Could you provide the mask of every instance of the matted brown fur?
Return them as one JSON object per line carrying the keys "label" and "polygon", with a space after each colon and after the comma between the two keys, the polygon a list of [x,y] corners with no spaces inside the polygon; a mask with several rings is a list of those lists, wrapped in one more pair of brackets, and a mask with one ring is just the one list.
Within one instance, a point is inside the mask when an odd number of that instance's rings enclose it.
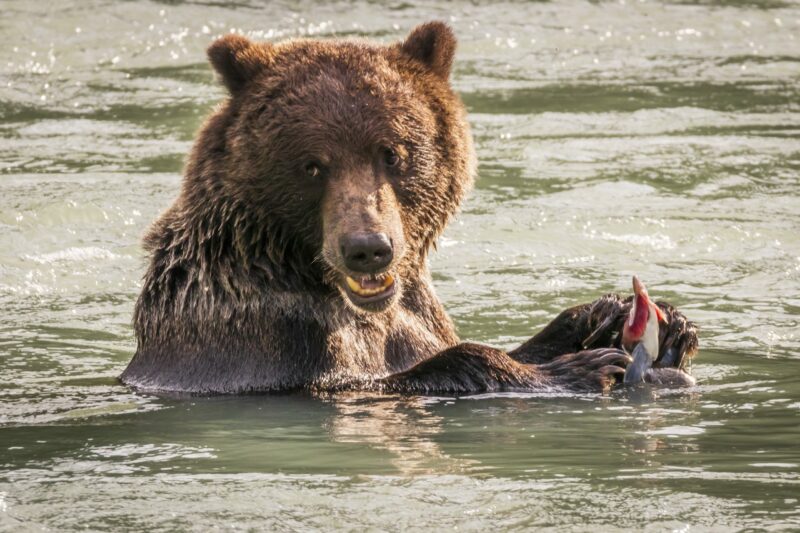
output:
{"label": "matted brown fur", "polygon": [[[584,348],[580,341],[590,335],[587,307],[565,314],[512,355],[482,345],[459,344],[454,328],[433,290],[426,257],[471,186],[475,170],[475,156],[463,105],[448,82],[457,41],[448,26],[435,22],[416,27],[405,41],[388,46],[358,41],[294,40],[276,44],[256,43],[236,34],[221,38],[208,49],[209,59],[231,95],[204,124],[190,155],[179,197],[149,230],[143,243],[151,258],[134,314],[137,352],[120,379],[141,389],[215,393],[309,389],[376,388],[414,392],[538,389],[546,387],[601,388],[619,376],[628,359],[620,352],[584,352],[560,363],[552,356]],[[378,273],[394,280],[392,295],[374,303],[359,303],[348,295],[344,279],[359,276],[344,260],[341,242],[349,236],[380,233],[392,244],[393,260]],[[681,340],[694,335],[694,329],[677,333]]]}

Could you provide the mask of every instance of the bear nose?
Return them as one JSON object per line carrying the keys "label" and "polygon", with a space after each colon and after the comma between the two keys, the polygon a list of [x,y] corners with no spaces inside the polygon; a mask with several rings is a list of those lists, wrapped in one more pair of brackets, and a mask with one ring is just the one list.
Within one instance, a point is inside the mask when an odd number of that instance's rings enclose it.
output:
{"label": "bear nose", "polygon": [[340,240],[341,251],[346,267],[354,272],[365,273],[375,273],[389,265],[393,258],[393,250],[391,241],[385,233],[356,233],[343,236]]}

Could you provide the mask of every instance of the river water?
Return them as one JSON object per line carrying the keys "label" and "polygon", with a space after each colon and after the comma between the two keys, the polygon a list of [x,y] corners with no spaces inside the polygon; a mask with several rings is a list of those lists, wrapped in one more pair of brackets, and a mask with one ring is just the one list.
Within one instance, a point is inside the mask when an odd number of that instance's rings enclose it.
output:
{"label": "river water", "polygon": [[[573,2],[475,4],[391,2],[285,3],[2,1],[0,5],[0,521],[0,530],[52,530],[365,529],[629,529],[666,530],[799,529],[800,516],[800,5],[789,1]],[[351,395],[319,398],[300,395],[170,399],[133,393],[114,380],[135,350],[130,318],[145,264],[138,240],[147,226],[177,193],[182,163],[203,117],[223,96],[203,58],[211,38],[232,29],[271,39],[305,35],[399,39],[416,23],[434,18],[450,21],[461,40],[453,80],[468,107],[481,165],[477,186],[432,259],[436,287],[464,338],[511,348],[531,335],[561,309],[611,291],[629,291],[630,275],[638,272],[654,297],[678,304],[702,329],[695,390],[634,396],[497,394],[457,399]]]}

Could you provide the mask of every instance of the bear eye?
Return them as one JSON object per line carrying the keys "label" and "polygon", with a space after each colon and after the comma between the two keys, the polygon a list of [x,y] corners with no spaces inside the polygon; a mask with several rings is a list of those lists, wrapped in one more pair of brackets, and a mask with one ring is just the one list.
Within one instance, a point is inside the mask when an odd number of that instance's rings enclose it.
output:
{"label": "bear eye", "polygon": [[311,178],[317,179],[321,177],[323,173],[321,166],[315,162],[309,162],[305,165],[304,170],[307,176]]}
{"label": "bear eye", "polygon": [[383,153],[384,163],[389,167],[394,167],[398,165],[400,161],[400,157],[392,148],[383,148]]}

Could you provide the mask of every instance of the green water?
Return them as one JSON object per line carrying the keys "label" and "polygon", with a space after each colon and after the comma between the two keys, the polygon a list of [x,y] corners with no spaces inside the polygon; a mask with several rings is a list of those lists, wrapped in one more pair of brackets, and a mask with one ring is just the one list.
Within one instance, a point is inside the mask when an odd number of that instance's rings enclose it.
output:
{"label": "green water", "polygon": [[[800,4],[788,1],[576,2],[477,4],[348,2],[319,7],[312,3],[116,2],[36,2],[1,0],[0,5],[0,477],[0,530],[165,530],[452,529],[663,530],[800,529]],[[235,28],[271,39],[301,35],[399,39],[416,23],[433,18],[450,20],[461,41],[453,80],[469,109],[481,165],[477,186],[431,260],[437,289],[464,338],[509,347],[523,341],[561,309],[611,291],[627,291],[631,273],[639,273],[654,296],[677,304],[702,327],[696,389],[648,396],[498,394],[464,398],[407,398],[354,395],[318,398],[301,395],[170,399],[135,394],[114,381],[135,350],[130,319],[145,263],[138,241],[147,226],[177,193],[183,160],[201,120],[222,96],[205,63],[203,51],[213,36]]]}

